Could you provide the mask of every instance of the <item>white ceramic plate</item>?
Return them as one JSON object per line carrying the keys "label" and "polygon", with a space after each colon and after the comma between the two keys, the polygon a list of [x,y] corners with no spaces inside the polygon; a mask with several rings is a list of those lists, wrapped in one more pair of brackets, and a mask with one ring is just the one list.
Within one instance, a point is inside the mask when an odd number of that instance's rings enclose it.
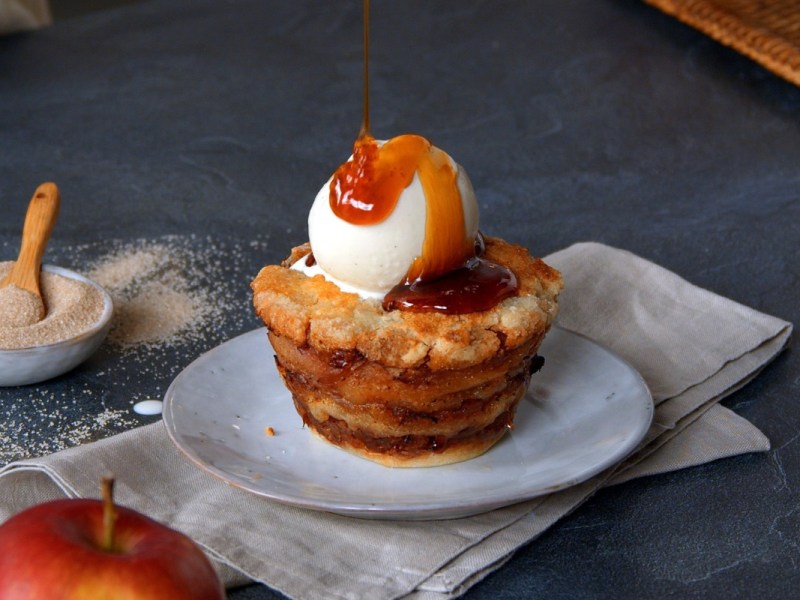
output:
{"label": "white ceramic plate", "polygon": [[[165,395],[164,420],[173,442],[197,465],[230,484],[282,503],[353,516],[390,519],[434,519],[464,517],[515,503],[580,483],[627,456],[647,432],[654,412],[650,394],[640,375],[621,358],[582,336],[557,327],[552,329],[539,351],[546,361],[519,407],[513,430],[483,456],[461,463],[435,468],[390,469],[357,457],[316,438],[302,423],[274,366],[273,353],[263,328],[226,342],[197,359],[176,378]],[[272,427],[276,435],[268,437],[265,428]]]}

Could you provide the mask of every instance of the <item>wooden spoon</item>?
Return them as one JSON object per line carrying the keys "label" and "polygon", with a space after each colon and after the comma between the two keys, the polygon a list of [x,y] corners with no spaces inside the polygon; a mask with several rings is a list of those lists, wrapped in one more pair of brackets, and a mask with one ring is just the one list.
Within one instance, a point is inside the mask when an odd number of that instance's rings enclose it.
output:
{"label": "wooden spoon", "polygon": [[42,301],[40,314],[38,320],[44,318],[46,311],[40,288],[39,278],[42,260],[44,253],[59,212],[60,204],[60,197],[58,189],[54,183],[47,182],[40,185],[36,190],[29,204],[24,223],[20,251],[17,259],[8,275],[0,284],[0,289],[12,284],[35,295]]}

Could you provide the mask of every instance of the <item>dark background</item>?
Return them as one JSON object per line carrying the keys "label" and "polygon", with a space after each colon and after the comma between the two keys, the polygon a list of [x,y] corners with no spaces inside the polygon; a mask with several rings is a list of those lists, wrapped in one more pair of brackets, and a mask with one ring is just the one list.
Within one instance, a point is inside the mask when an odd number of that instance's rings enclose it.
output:
{"label": "dark background", "polygon": [[98,11],[112,9],[118,7],[137,3],[143,0],[49,0],[51,11],[54,21],[57,21],[87,14]]}

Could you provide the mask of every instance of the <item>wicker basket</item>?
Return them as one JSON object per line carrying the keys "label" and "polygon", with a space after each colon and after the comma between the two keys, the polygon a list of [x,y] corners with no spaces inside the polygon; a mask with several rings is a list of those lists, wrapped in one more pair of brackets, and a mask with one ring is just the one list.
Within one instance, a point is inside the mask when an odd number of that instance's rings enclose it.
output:
{"label": "wicker basket", "polygon": [[753,59],[769,70],[800,87],[800,0],[644,0],[649,4],[701,31],[718,41]]}

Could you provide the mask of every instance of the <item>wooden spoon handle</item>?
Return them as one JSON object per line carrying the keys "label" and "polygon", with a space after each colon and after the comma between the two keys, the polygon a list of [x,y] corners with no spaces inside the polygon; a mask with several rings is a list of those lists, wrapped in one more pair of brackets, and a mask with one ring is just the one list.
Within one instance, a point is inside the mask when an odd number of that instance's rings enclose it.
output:
{"label": "wooden spoon handle", "polygon": [[60,209],[60,196],[57,186],[53,183],[48,182],[40,185],[35,192],[29,204],[23,228],[21,245],[19,255],[11,271],[1,285],[13,284],[18,287],[40,296],[39,275],[42,259],[50,236],[55,224]]}

